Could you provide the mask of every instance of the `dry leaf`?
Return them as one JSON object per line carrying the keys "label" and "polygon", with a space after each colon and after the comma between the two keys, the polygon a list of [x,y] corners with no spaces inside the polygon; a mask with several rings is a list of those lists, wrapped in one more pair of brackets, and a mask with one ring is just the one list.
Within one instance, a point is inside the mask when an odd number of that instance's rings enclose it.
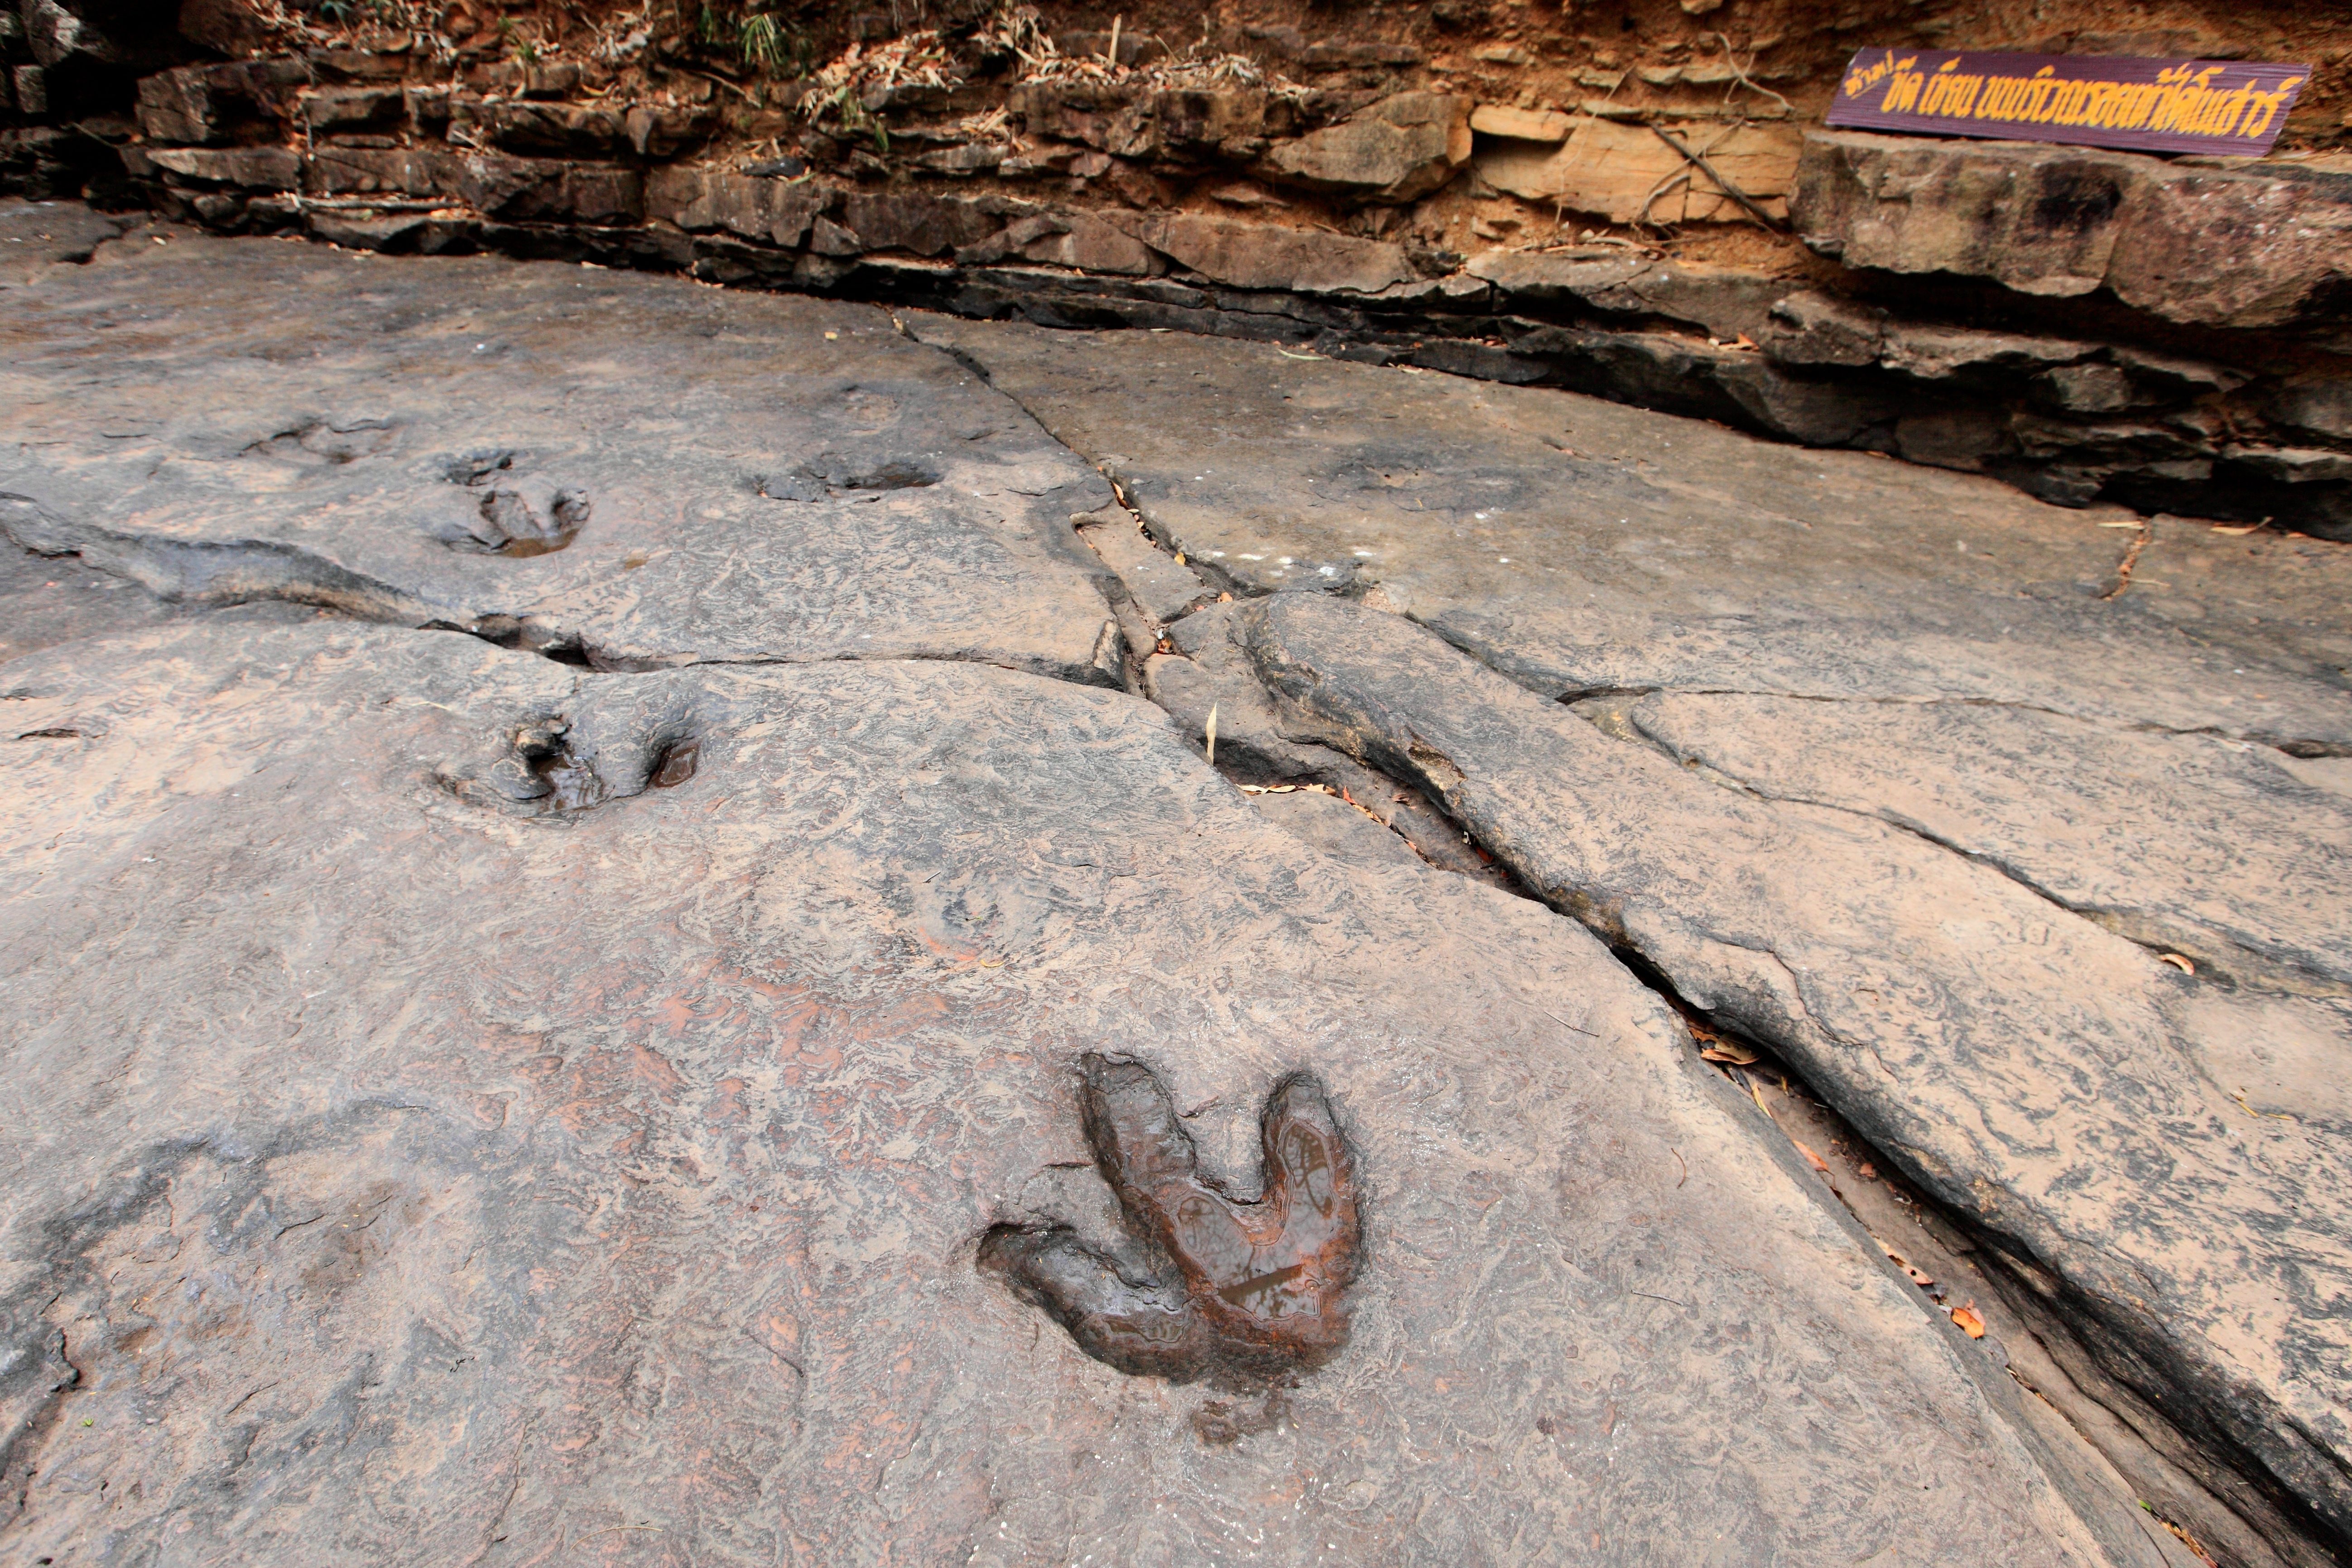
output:
{"label": "dry leaf", "polygon": [[1883,1242],[1877,1241],[1886,1258],[1895,1264],[1916,1284],[1924,1289],[1932,1288],[1936,1281]]}
{"label": "dry leaf", "polygon": [[1830,1168],[1822,1157],[1801,1142],[1791,1139],[1792,1143],[1815,1170],[1825,1174],[1829,1173]]}
{"label": "dry leaf", "polygon": [[1985,1335],[1986,1329],[1983,1320],[1971,1307],[1964,1306],[1950,1309],[1950,1318],[1970,1339],[1981,1339]]}
{"label": "dry leaf", "polygon": [[2272,1118],[2291,1121],[2300,1120],[2290,1113],[2257,1111],[2251,1104],[2244,1090],[2241,1088],[2230,1091],[2232,1097],[2250,1116],[2260,1118]]}
{"label": "dry leaf", "polygon": [[1744,1066],[1753,1065],[1759,1058],[1741,1043],[1726,1037],[1706,1025],[1696,1020],[1685,1020],[1695,1041],[1700,1046],[1703,1059],[1719,1063]]}
{"label": "dry leaf", "polygon": [[2210,1568],[2214,1568],[2217,1560],[2179,1525],[2168,1520],[2162,1520],[2165,1528],[2195,1554],[2199,1561]]}

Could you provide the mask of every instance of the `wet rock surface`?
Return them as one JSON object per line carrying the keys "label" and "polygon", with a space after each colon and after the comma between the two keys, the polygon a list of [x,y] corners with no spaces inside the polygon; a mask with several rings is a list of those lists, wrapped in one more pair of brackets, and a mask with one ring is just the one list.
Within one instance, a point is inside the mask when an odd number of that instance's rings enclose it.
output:
{"label": "wet rock surface", "polygon": [[471,258],[394,267],[304,246],[227,242],[163,230],[130,238],[15,292],[0,327],[1,530],[26,549],[79,554],[177,602],[283,600],[412,626],[444,624],[632,668],[688,661],[911,657],[981,659],[1064,678],[1115,680],[1097,565],[1070,535],[1066,518],[1109,500],[1100,479],[961,366],[900,339],[879,311],[797,300],[725,300],[683,281]]}
{"label": "wet rock surface", "polygon": [[[448,633],[331,626],[257,629],[205,620],[50,648],[6,666],[5,986],[8,1075],[6,1530],[23,1553],[203,1552],[262,1561],[530,1561],[556,1539],[614,1560],[896,1557],[1014,1563],[1087,1550],[1112,1559],[1493,1561],[1535,1553],[1680,1563],[1694,1539],[1727,1562],[1986,1554],[2007,1563],[2164,1562],[2147,1519],[2000,1414],[2015,1391],[1875,1258],[1685,1043],[1666,1010],[1576,926],[1533,904],[1421,868],[1348,868],[1260,819],[1151,707],[1128,695],[967,664],[897,661],[598,674]],[[1114,1371],[979,1263],[992,1226],[1067,1234],[1138,1290],[1137,1243],[1153,1239],[1183,1279],[1252,1297],[1241,1253],[1157,1216],[1286,1208],[1272,1245],[1338,1262],[1350,1180],[1362,1205],[1358,1261],[1318,1276],[1351,1327],[1276,1388],[1228,1392]],[[556,738],[582,805],[551,811],[530,781]],[[691,740],[698,765],[665,784],[663,760]]]}
{"label": "wet rock surface", "polygon": [[2175,1426],[2203,1481],[2294,1553],[2352,1536],[2344,1364],[2342,1103],[2324,1068],[2352,1051],[2344,953],[2350,832],[2340,762],[2352,748],[2352,653],[2337,610],[2352,563],[2339,547],[2160,518],[2057,512],[1980,482],[1863,458],[1791,452],[1706,426],[1554,395],[1399,376],[1237,345],[1160,338],[1116,354],[1099,339],[921,320],[916,331],[954,345],[1116,480],[1150,531],[1237,595],[1181,621],[1149,674],[1192,725],[1214,703],[1254,759],[1341,752],[1435,801],[1526,888],[1638,957],[1717,1026],[1773,1047],[1924,1188],[1987,1230],[2148,1413]]}

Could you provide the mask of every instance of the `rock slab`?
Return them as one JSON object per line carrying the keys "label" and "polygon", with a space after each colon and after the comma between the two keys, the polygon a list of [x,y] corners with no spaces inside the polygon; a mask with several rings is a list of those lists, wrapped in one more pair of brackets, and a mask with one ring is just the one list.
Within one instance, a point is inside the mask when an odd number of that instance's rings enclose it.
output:
{"label": "rock slab", "polygon": [[2025,293],[2071,298],[2105,289],[2124,303],[2169,321],[2224,328],[2333,326],[2346,284],[2352,228],[2352,172],[2262,162],[2244,168],[2045,143],[1958,142],[1818,129],[1806,132],[1791,213],[1806,243],[1854,267],[1987,278]]}
{"label": "rock slab", "polygon": [[[521,1562],[563,1539],[615,1559],[1032,1561],[1076,1550],[1116,1560],[1504,1561],[1529,1555],[1738,1563],[1986,1555],[2020,1564],[2163,1561],[2144,1530],[2033,1455],[1997,1411],[2009,1385],[1937,1324],[1696,1059],[1663,1007],[1575,926],[1534,905],[1414,867],[1348,871],[1261,819],[1150,707],[1125,695],[975,665],[877,661],[603,675],[446,633],[195,624],[37,654],[6,666],[0,964],[6,1113],[5,1440],[12,1537],[27,1554],[193,1552],[260,1562]],[[1347,1348],[1294,1387],[1241,1395],[1133,1377],[1097,1362],[976,1261],[992,1226],[1058,1226],[1109,1254],[1118,1220],[1080,1122],[1076,1068],[1102,1047],[1150,1066],[1209,1169],[1244,1197],[1265,1095],[1302,1068],[1318,1077],[1368,1205]]]}
{"label": "rock slab", "polygon": [[1193,724],[1215,703],[1255,759],[1339,752],[1438,804],[1525,887],[1643,959],[1716,1024],[1771,1046],[1931,1192],[2000,1238],[2199,1476],[2296,1561],[2352,1537],[2343,1320],[2332,1304],[2348,1277],[2340,1064],[2352,1058],[2352,973],[2344,946],[2352,830],[2335,760],[2352,746],[2352,648],[2337,609],[2352,572],[2342,547],[2113,511],[2062,512],[1979,480],[1848,454],[1799,453],[1708,426],[1559,394],[1397,374],[1199,340],[1102,338],[920,320],[915,331],[953,344],[1118,481],[1155,537],[1236,595],[1175,626],[1151,684]]}
{"label": "rock slab", "polygon": [[381,260],[301,246],[161,232],[16,290],[0,329],[1,530],[28,549],[79,554],[169,599],[216,603],[275,598],[410,626],[446,624],[625,668],[695,661],[917,657],[979,661],[1113,683],[1118,661],[1097,563],[1072,536],[1068,518],[1110,501],[1101,479],[963,368],[900,337],[879,310],[797,299],[724,300],[685,280],[477,259]]}

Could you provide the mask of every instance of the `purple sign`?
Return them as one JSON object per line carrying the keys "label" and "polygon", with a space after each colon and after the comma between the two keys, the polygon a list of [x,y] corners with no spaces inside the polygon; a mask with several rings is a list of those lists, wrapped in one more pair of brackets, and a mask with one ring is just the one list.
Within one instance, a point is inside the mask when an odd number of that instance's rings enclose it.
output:
{"label": "purple sign", "polygon": [[2270,150],[2311,69],[2307,66],[2119,57],[2069,57],[1877,48],[1858,51],[1849,67],[1826,121],[1829,125],[1947,135],[2057,142],[2157,152],[2261,156]]}

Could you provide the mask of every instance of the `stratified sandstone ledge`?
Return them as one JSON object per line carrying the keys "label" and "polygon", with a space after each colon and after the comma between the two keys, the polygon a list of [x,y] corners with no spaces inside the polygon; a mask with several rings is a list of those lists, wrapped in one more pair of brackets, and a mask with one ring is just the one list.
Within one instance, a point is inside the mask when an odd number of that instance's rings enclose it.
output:
{"label": "stratified sandstone ledge", "polygon": [[2076,297],[2105,289],[2126,305],[2168,322],[2236,329],[2308,327],[2340,335],[2352,284],[2352,158],[2272,161],[2192,158],[2174,161],[2094,148],[1887,136],[1845,130],[1807,133],[1795,211],[1806,244],[1853,267],[1982,278],[2034,296]]}
{"label": "stratified sandstone ledge", "polygon": [[[715,281],[927,305],[1052,324],[1132,324],[1305,342],[1316,351],[1505,381],[1566,385],[1814,447],[1866,448],[1995,476],[2063,505],[2096,499],[2342,537],[2352,532],[2352,339],[2344,314],[2352,174],[2326,155],[2236,166],[2092,150],[1808,131],[1718,59],[1643,75],[1664,92],[1712,83],[1749,94],[1730,127],[1588,101],[1572,112],[1519,109],[1446,89],[1416,47],[1318,43],[1269,32],[1264,41],[1300,70],[1363,72],[1349,87],[999,78],[873,88],[859,110],[891,130],[873,149],[814,133],[808,161],[733,152],[719,105],[595,84],[579,62],[457,62],[330,49],[166,69],[138,82],[137,133],[53,125],[5,132],[0,184],[37,189],[58,158],[121,165],[110,180],[66,170],[58,188],[91,184],[217,231],[306,234],[352,248],[476,251],[691,271]],[[1431,242],[1412,204],[1499,192],[1623,226],[1788,221],[1821,259],[1738,269],[1686,266],[1619,244],[1540,244],[1466,256]],[[1889,338],[1890,353],[1855,356],[1809,339],[1813,322],[1858,315]],[[1698,145],[1751,205],[1686,173],[1674,138]]]}

